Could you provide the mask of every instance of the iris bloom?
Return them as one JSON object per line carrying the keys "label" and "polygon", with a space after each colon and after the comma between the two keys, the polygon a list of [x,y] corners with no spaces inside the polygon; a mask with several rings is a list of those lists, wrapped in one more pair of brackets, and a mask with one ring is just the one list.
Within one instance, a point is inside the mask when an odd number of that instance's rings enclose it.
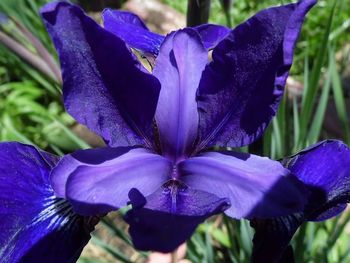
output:
{"label": "iris bloom", "polygon": [[[316,0],[303,0],[297,3],[268,9],[260,12],[232,30],[221,26],[207,25],[179,30],[164,37],[150,32],[138,17],[126,12],[107,10],[103,13],[104,28],[100,27],[79,8],[66,2],[50,3],[41,10],[43,19],[58,52],[62,70],[64,103],[67,111],[78,121],[102,137],[108,146],[104,148],[77,151],[60,159],[30,146],[14,143],[0,144],[0,256],[13,263],[21,259],[35,260],[37,256],[50,262],[70,262],[76,260],[89,238],[89,233],[100,216],[130,204],[131,208],[125,218],[130,225],[130,234],[137,249],[168,252],[173,250],[193,233],[197,225],[212,215],[223,212],[232,218],[263,219],[285,216],[302,211],[308,196],[305,187],[290,170],[278,162],[251,154],[227,151],[225,147],[240,147],[250,144],[260,137],[277,110],[292,61],[294,47],[305,15]],[[137,50],[151,61],[152,72],[147,71],[137,59],[131,49]],[[208,58],[208,50],[212,50],[212,59]]]}

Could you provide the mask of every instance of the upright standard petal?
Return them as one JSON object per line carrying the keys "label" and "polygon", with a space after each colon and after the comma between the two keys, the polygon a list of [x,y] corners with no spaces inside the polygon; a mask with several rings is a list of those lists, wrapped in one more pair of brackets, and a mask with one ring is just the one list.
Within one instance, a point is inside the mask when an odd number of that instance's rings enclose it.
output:
{"label": "upright standard petal", "polygon": [[226,197],[230,199],[231,207],[224,212],[229,216],[238,219],[243,218],[267,218],[276,217],[293,213],[300,210],[304,207],[305,197],[304,188],[298,180],[293,176],[278,162],[263,157],[242,153],[224,152],[220,153],[216,152],[208,152],[195,157],[191,158],[180,163],[178,169],[180,176],[180,180],[190,187],[196,189],[208,192],[214,194],[219,197]]}
{"label": "upright standard petal", "polygon": [[343,142],[332,140],[328,140],[314,145],[283,161],[284,165],[304,183],[310,193],[304,210],[296,214],[281,218],[266,220],[257,220],[252,222],[252,225],[255,229],[254,246],[252,258],[252,262],[266,262],[266,260],[273,262],[279,262],[280,258],[284,255],[285,250],[294,234],[302,223],[306,221],[322,221],[337,215],[343,211],[350,200],[350,149]]}
{"label": "upright standard petal", "polygon": [[[68,199],[77,213],[87,215],[103,214],[127,205],[129,192],[132,188],[136,188],[144,195],[150,195],[171,178],[172,170],[172,165],[166,158],[142,148],[118,147],[120,148],[110,148],[83,150],[64,157],[57,165],[52,172],[51,177],[53,188],[60,195]],[[101,157],[103,153],[104,158]]]}
{"label": "upright standard petal", "polygon": [[128,45],[136,49],[142,53],[149,54],[154,56],[158,55],[160,46],[164,39],[164,36],[154,33],[148,30],[146,26],[138,16],[129,12],[109,9],[105,9],[102,14],[105,29],[114,34],[125,41]]}
{"label": "upright standard petal", "polygon": [[195,142],[197,136],[198,122],[198,116],[197,105],[195,99],[197,89],[202,72],[208,60],[207,52],[203,46],[199,36],[193,29],[187,28],[168,35],[161,47],[159,55],[156,60],[156,64],[153,73],[159,80],[161,84],[161,89],[156,112],[156,119],[160,136],[162,150],[163,154],[175,160],[183,158],[189,155]]}
{"label": "upright standard petal", "polygon": [[191,236],[199,224],[212,215],[223,212],[229,205],[228,199],[224,198],[220,198],[212,194],[202,191],[189,188],[176,181],[170,181],[154,193],[146,197],[140,194],[137,190],[133,189],[130,193],[130,198],[133,208],[127,212],[125,219],[130,225],[129,231],[133,241],[135,248],[142,250],[153,250],[166,253],[174,250]]}
{"label": "upright standard petal", "polygon": [[[145,54],[152,54],[153,56],[157,56],[161,45],[165,37],[156,33],[150,31],[138,16],[130,12],[117,10],[105,9],[103,13],[104,28],[124,40],[129,46],[138,50]],[[201,37],[204,47],[209,50],[215,47],[230,31],[230,29],[224,26],[211,24],[206,24],[198,26],[192,28],[197,31]]]}
{"label": "upright standard petal", "polygon": [[238,147],[250,144],[261,136],[271,119],[275,114],[282,96],[284,87],[292,61],[294,47],[305,16],[309,9],[315,4],[317,0],[303,0],[298,3],[267,9],[260,12],[230,32],[213,50],[213,60],[206,68],[201,79],[198,91],[198,102],[200,121],[199,131],[201,143],[198,148],[202,149],[207,145],[216,145]]}
{"label": "upright standard petal", "polygon": [[100,135],[112,146],[128,146],[137,144],[150,145],[150,139],[152,132],[152,124],[159,94],[160,84],[156,78],[140,69],[140,65],[120,38],[105,30],[84,14],[81,9],[66,2],[48,3],[41,11],[46,27],[52,38],[59,55],[62,69],[64,102],[67,110],[77,121],[87,126],[93,131]]}
{"label": "upright standard petal", "polygon": [[202,24],[204,25],[200,25],[193,28],[194,29],[198,32],[201,37],[204,47],[208,50],[212,49],[221,41],[227,36],[230,31],[230,29],[226,27],[221,25],[207,24]]}
{"label": "upright standard petal", "polygon": [[40,152],[31,146],[18,143],[0,143],[0,256],[2,262],[50,262],[54,263],[69,262],[76,262],[83,248],[90,238],[90,233],[97,222],[94,218],[83,217],[75,214],[68,203],[62,199],[55,197],[49,181],[49,172],[56,161],[55,157],[47,153]]}

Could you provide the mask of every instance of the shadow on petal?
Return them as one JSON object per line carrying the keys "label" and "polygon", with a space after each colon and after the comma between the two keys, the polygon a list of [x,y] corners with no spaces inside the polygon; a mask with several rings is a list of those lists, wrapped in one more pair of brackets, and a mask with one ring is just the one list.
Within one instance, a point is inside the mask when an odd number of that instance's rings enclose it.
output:
{"label": "shadow on petal", "polygon": [[292,156],[282,160],[282,164],[287,168],[305,185],[308,195],[307,202],[304,209],[298,213],[292,215],[271,219],[261,220],[255,219],[251,221],[252,228],[253,226],[256,232],[253,240],[254,244],[252,258],[252,263],[267,262],[285,262],[283,260],[290,249],[288,245],[294,234],[300,226],[307,221],[323,221],[342,213],[350,200],[350,172],[349,168],[350,158],[350,151],[349,147],[340,141],[332,140],[327,140],[311,146]]}
{"label": "shadow on petal", "polygon": [[[294,175],[289,174],[277,180],[264,194],[259,202],[254,206],[246,217],[248,219],[258,218],[262,219],[267,218],[271,218],[303,211],[307,201],[308,192],[304,184],[300,181]],[[278,206],[275,204],[278,203]]]}
{"label": "shadow on petal", "polygon": [[130,226],[129,231],[135,247],[140,250],[152,250],[166,253],[172,251],[192,235],[198,225],[207,218],[215,214],[223,212],[229,205],[228,200],[205,192],[192,189],[178,183],[170,182],[150,196],[145,197],[136,189],[132,189],[129,194],[133,208],[126,213],[125,220]]}
{"label": "shadow on petal", "polygon": [[257,218],[270,218],[287,215],[303,210],[306,199],[305,188],[303,184],[277,161],[251,154],[231,152],[226,151],[224,152],[206,152],[181,162],[178,166],[178,170],[181,180],[187,185],[192,188],[207,192],[222,198],[228,198],[231,203],[231,207],[225,211],[225,214],[233,218],[239,219],[244,218],[248,219]]}
{"label": "shadow on petal", "polygon": [[300,213],[274,219],[268,219],[262,220],[256,219],[251,221],[251,225],[255,230],[255,234],[253,240],[253,250],[251,258],[251,263],[257,263],[272,262],[270,263],[285,262],[282,259],[291,239],[296,231],[299,227],[304,221],[303,213]]}

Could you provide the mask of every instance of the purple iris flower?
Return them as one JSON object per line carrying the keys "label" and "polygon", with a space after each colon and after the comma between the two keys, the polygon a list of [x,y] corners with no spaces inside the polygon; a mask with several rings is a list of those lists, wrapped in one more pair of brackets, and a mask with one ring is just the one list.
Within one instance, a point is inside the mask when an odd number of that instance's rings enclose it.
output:
{"label": "purple iris flower", "polygon": [[[47,4],[41,11],[43,19],[57,49],[62,68],[64,104],[67,110],[74,118],[102,137],[108,146],[103,148],[78,151],[59,159],[32,147],[16,143],[0,143],[0,256],[14,262],[24,259],[46,258],[52,262],[74,262],[89,239],[89,233],[100,216],[130,204],[131,208],[124,219],[130,224],[130,234],[137,249],[170,252],[187,239],[199,224],[212,215],[223,212],[233,218],[264,219],[281,217],[304,211],[309,199],[301,175],[278,162],[251,154],[227,151],[225,147],[240,147],[250,144],[260,137],[277,110],[292,61],[294,48],[304,17],[317,0],[303,0],[296,3],[264,10],[232,30],[221,26],[207,25],[179,30],[164,37],[150,32],[139,18],[127,12],[106,10],[103,14],[105,28],[100,27],[78,7],[65,2]],[[133,53],[133,49],[152,59],[152,72],[147,71]],[[212,59],[208,58],[208,50],[212,50]],[[316,151],[311,148],[310,155]]]}
{"label": "purple iris flower", "polygon": [[[109,147],[75,152],[62,158],[51,173],[51,183],[56,195],[69,201],[76,213],[86,216],[104,214],[123,207],[130,202],[132,206],[126,217],[135,247],[144,250],[172,251],[192,234],[198,224],[210,216],[224,211],[231,218],[267,218],[287,215],[302,209],[305,201],[301,184],[279,162],[253,155],[220,150],[214,151],[212,147],[239,147],[247,145],[258,139],[275,113],[277,109],[292,60],[292,53],[305,15],[315,2],[308,0],[263,11],[231,31],[220,26],[206,25],[196,28],[187,28],[171,33],[164,37],[151,33],[135,15],[124,12],[106,10],[103,17],[105,28],[100,27],[79,8],[64,2],[49,4],[42,9],[42,17],[58,52],[63,74],[63,94],[66,109],[75,119],[103,137]],[[154,67],[151,73],[142,66],[131,52],[130,47],[155,56]],[[207,58],[209,48],[213,48],[212,61]]]}

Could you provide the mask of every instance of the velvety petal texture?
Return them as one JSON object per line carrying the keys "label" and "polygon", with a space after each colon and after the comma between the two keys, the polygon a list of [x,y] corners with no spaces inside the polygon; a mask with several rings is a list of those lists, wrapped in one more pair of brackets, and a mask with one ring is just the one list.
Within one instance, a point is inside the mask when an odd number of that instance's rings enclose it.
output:
{"label": "velvety petal texture", "polygon": [[160,46],[164,39],[164,36],[154,33],[148,30],[146,26],[139,17],[132,13],[124,11],[117,10],[105,9],[102,15],[103,16],[104,28],[115,35],[124,40],[127,44],[141,52],[147,54],[151,54],[155,56],[159,53]]}
{"label": "velvety petal texture", "polygon": [[288,170],[284,168],[279,162],[266,158],[244,153],[224,152],[207,152],[191,158],[179,164],[178,171],[183,182],[190,187],[214,194],[219,197],[228,197],[231,203],[231,207],[224,212],[229,216],[238,219],[243,218],[264,218],[275,217],[289,214],[301,210],[305,202],[305,192],[303,187],[294,176],[290,175]]}
{"label": "velvety petal texture", "polygon": [[31,146],[13,142],[0,144],[0,252],[1,262],[50,262],[54,263],[71,262],[76,262],[83,248],[90,238],[90,234],[98,220],[94,218],[83,217],[75,214],[68,202],[55,197],[49,181],[49,173],[57,159],[49,154],[41,152]]}
{"label": "velvety petal texture", "polygon": [[52,172],[51,177],[55,191],[69,200],[73,207],[75,212],[85,215],[103,214],[127,205],[129,192],[132,188],[136,188],[144,195],[150,195],[171,178],[172,170],[171,162],[165,158],[146,149],[142,148],[118,147],[120,148],[108,148],[85,150],[79,151],[64,157],[58,164]]}
{"label": "velvety petal texture", "polygon": [[187,28],[171,34],[167,36],[161,47],[160,52],[156,60],[156,64],[153,73],[159,80],[161,84],[161,89],[158,103],[156,111],[156,119],[159,131],[162,153],[175,161],[188,156],[191,152],[197,136],[198,122],[198,116],[197,105],[195,100],[197,88],[199,83],[202,72],[208,60],[207,52],[201,42],[200,37],[196,31],[189,28]]}
{"label": "velvety petal texture", "polygon": [[198,101],[200,121],[199,129],[201,142],[198,148],[202,149],[207,145],[216,145],[238,147],[250,144],[263,134],[264,130],[276,112],[283,93],[284,87],[293,58],[293,50],[305,16],[309,9],[315,4],[317,0],[302,0],[297,3],[263,10],[233,30],[214,48],[212,56],[213,60],[204,70],[198,90]]}
{"label": "velvety petal texture", "polygon": [[146,197],[142,195],[135,189],[130,192],[130,198],[133,208],[127,212],[125,219],[130,225],[129,231],[133,241],[135,248],[142,250],[154,250],[166,253],[171,252],[188,239],[193,233],[198,225],[212,215],[223,212],[229,205],[229,200],[225,198],[219,198],[212,194],[203,191],[192,189],[176,181],[170,181],[154,193]]}
{"label": "velvety petal texture", "polygon": [[100,135],[112,146],[128,146],[138,144],[151,145],[150,139],[152,135],[152,123],[158,98],[160,86],[159,81],[151,75],[140,69],[140,64],[132,55],[123,40],[102,28],[90,18],[85,15],[81,9],[66,2],[49,3],[40,10],[47,29],[51,36],[57,50],[61,64],[63,81],[63,93],[66,110],[78,121]]}
{"label": "velvety petal texture", "polygon": [[332,140],[328,140],[314,145],[283,161],[284,165],[304,183],[309,193],[307,203],[303,211],[289,216],[275,219],[265,220],[257,220],[252,222],[252,226],[255,228],[256,232],[254,239],[253,262],[266,262],[267,259],[272,262],[279,262],[280,258],[284,255],[285,250],[296,231],[303,222],[308,221],[320,221],[328,219],[342,212],[350,200],[350,148],[340,141]]}

